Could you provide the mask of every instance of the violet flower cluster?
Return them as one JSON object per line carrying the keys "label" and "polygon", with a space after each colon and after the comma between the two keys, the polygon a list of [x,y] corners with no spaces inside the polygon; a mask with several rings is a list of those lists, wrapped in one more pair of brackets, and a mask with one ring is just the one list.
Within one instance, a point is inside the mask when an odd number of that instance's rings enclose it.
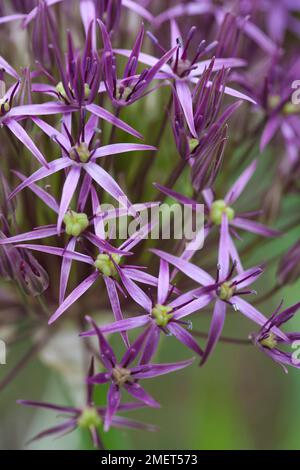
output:
{"label": "violet flower cluster", "polygon": [[[292,350],[300,332],[285,332],[282,326],[296,315],[300,304],[291,305],[287,297],[274,312],[277,292],[300,278],[299,217],[300,130],[300,64],[296,49],[299,32],[299,1],[228,1],[82,0],[13,0],[0,2],[0,120],[1,128],[0,211],[1,215],[0,248],[1,299],[0,306],[0,339],[7,330],[12,347],[25,338],[31,343],[30,348],[0,381],[0,390],[9,386],[13,378],[24,368],[31,357],[41,354],[54,337],[73,323],[83,347],[87,374],[82,369],[82,382],[87,389],[84,402],[73,407],[37,401],[35,396],[17,403],[61,413],[63,422],[40,433],[33,439],[69,433],[79,428],[88,430],[95,448],[104,448],[105,434],[111,427],[158,431],[155,426],[120,415],[142,408],[160,408],[159,396],[153,397],[147,389],[147,380],[184,369],[188,367],[198,374],[220,345],[233,315],[248,327],[248,338],[226,338],[237,348],[246,343],[286,369],[300,365]],[[142,211],[158,208],[161,203],[191,208],[195,217],[202,203],[205,221],[191,240],[150,236],[156,222],[142,223]],[[175,357],[173,362],[163,362],[158,351],[162,342],[168,345],[173,341],[180,342],[187,357]],[[298,234],[283,251],[259,250],[298,228]],[[111,221],[128,221],[135,229],[122,238],[106,230]],[[277,270],[276,280],[261,283],[266,270],[274,273],[274,264]],[[200,330],[202,319],[209,319],[209,330]],[[196,240],[204,239],[202,250],[195,248]],[[107,399],[99,404],[99,388]],[[257,282],[258,293],[251,286]]]}

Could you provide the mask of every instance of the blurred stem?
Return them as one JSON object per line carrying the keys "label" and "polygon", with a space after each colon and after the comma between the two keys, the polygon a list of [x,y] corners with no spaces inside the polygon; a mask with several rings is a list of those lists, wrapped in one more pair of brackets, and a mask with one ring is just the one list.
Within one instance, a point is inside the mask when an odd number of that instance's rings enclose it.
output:
{"label": "blurred stem", "polygon": [[[154,162],[154,158],[158,152],[161,141],[165,132],[167,123],[168,121],[169,113],[172,103],[173,96],[171,94],[162,119],[158,134],[155,141],[153,145],[158,148],[153,151],[148,155],[146,156],[138,170],[138,174],[146,177],[151,167]],[[144,178],[138,178],[138,182],[135,197],[137,201],[142,197],[145,185],[144,184]]]}
{"label": "blurred stem", "polygon": [[[234,338],[223,336],[222,335],[219,339],[220,342],[231,344],[242,345],[251,345],[252,343],[253,342],[249,339],[242,339]],[[196,331],[192,331],[192,333],[194,336],[207,339],[209,335],[207,333]]]}
{"label": "blurred stem", "polygon": [[[181,159],[176,166],[173,171],[170,175],[167,181],[164,186],[165,186],[170,189],[174,186],[184,170],[186,165],[186,161],[182,159]],[[161,200],[160,199],[159,195],[155,200],[157,201]],[[164,200],[166,197],[165,195]]]}
{"label": "blurred stem", "polygon": [[[114,159],[110,156],[108,156],[104,158],[104,162],[103,167],[105,170],[109,170],[113,164],[114,168],[115,168],[115,166]],[[116,134],[117,127],[114,125],[113,124],[111,130],[107,145],[110,145],[114,143]],[[114,115],[116,118],[119,118],[121,111],[121,107],[117,107],[115,110]]]}
{"label": "blurred stem", "polygon": [[252,302],[253,305],[259,304],[268,300],[280,290],[283,286],[276,284],[274,287],[267,292],[261,297]]}
{"label": "blurred stem", "polygon": [[17,363],[0,382],[0,391],[10,384],[15,378],[22,370],[39,352],[46,344],[52,335],[47,330],[46,334],[42,335],[40,339],[29,348],[28,350]]}
{"label": "blurred stem", "polygon": [[48,318],[49,316],[49,310],[44,299],[43,300],[42,295],[43,294],[37,296],[37,298],[38,302],[41,307],[43,311],[47,316]]}

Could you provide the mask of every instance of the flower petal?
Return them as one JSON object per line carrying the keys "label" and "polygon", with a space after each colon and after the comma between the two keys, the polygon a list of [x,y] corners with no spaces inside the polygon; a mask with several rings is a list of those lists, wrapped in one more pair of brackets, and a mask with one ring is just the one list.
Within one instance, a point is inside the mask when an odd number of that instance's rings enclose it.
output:
{"label": "flower petal", "polygon": [[111,124],[121,129],[125,132],[130,134],[140,139],[144,138],[143,137],[140,133],[127,124],[123,121],[118,118],[108,111],[95,104],[90,104],[86,106],[86,109],[93,114],[105,120]]}
{"label": "flower petal", "polygon": [[202,285],[207,286],[215,283],[214,279],[207,273],[203,270],[197,266],[180,258],[167,253],[160,250],[154,249],[149,250],[162,259],[173,265],[189,277],[197,282]]}
{"label": "flower petal", "polygon": [[168,330],[182,343],[197,354],[201,356],[203,355],[203,351],[202,350],[192,335],[192,334],[187,331],[187,330],[177,323],[171,321],[168,325]]}
{"label": "flower petal", "polygon": [[209,355],[211,354],[217,343],[222,331],[225,319],[226,309],[226,303],[218,299],[217,298],[215,305],[212,319],[209,331],[207,344],[205,349],[203,355],[200,365],[203,365],[206,361]]}
{"label": "flower petal", "polygon": [[33,183],[38,181],[55,173],[72,165],[72,161],[68,158],[60,158],[53,161],[48,164],[48,168],[44,167],[41,168],[28,177],[18,186],[12,192],[9,196],[9,199],[11,199],[18,193],[25,188],[29,186]]}
{"label": "flower petal", "polygon": [[32,140],[22,126],[16,121],[12,119],[5,119],[5,124],[11,131],[29,150],[36,158],[39,162],[40,163],[46,167],[48,167],[48,164],[45,158],[36,146]]}
{"label": "flower petal", "polygon": [[63,188],[60,204],[58,217],[57,224],[57,232],[59,236],[61,230],[61,226],[65,215],[68,209],[77,187],[80,178],[81,170],[81,166],[73,165],[67,175],[64,183]]}
{"label": "flower petal", "polygon": [[160,404],[155,400],[151,397],[151,395],[146,392],[138,383],[126,383],[125,382],[124,387],[130,395],[131,395],[135,398],[144,403],[148,406],[151,407],[159,408]]}
{"label": "flower petal", "polygon": [[100,274],[96,271],[90,275],[75,288],[64,301],[54,313],[50,318],[48,322],[49,325],[53,323],[69,308],[91,287],[98,278]]}
{"label": "flower petal", "polygon": [[231,188],[226,195],[224,199],[226,203],[226,204],[230,205],[234,203],[239,197],[248,183],[250,179],[254,173],[256,169],[257,163],[255,159],[243,172],[239,177]]}
{"label": "flower petal", "polygon": [[110,386],[107,397],[107,410],[105,415],[104,426],[104,431],[108,431],[110,427],[112,419],[112,418],[116,412],[120,404],[121,398],[121,394],[118,385],[114,383],[113,382]]}

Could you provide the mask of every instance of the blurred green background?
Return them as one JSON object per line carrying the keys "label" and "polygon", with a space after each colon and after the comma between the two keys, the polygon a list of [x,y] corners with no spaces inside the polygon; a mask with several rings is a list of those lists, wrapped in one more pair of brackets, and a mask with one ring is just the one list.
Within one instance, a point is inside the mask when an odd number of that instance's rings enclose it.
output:
{"label": "blurred green background", "polygon": [[[105,447],[112,449],[300,449],[300,432],[298,426],[300,415],[300,372],[292,368],[287,375],[280,366],[274,363],[251,345],[236,345],[220,343],[204,368],[199,368],[197,363],[185,370],[156,379],[145,381],[145,387],[162,405],[161,410],[145,409],[133,412],[129,416],[158,425],[158,433],[113,430],[103,435]],[[38,432],[57,423],[55,413],[25,408],[16,404],[17,398],[48,401],[59,404],[77,404],[82,395],[81,341],[78,337],[78,331],[70,324],[54,344],[33,360],[1,394],[0,407],[0,449],[92,449],[88,436],[78,431],[60,439],[48,438],[26,447],[26,441]],[[120,116],[145,134],[147,143],[153,143],[162,116],[161,91],[131,108]],[[179,158],[172,142],[171,132],[169,128],[160,147],[160,152],[149,174],[143,200],[150,200],[155,195],[151,184],[154,180],[163,184]],[[266,259],[280,254],[299,237],[299,233],[295,230],[280,239],[263,243],[246,258],[245,266],[249,267]],[[224,335],[245,339],[251,331],[256,331],[253,324],[237,312],[228,311]],[[191,356],[173,337],[166,337],[162,341],[155,361],[179,361]],[[294,286],[285,288],[259,307],[268,317],[283,297],[287,306],[299,301],[300,280]],[[132,156],[130,170],[125,157],[118,162],[120,172],[124,173],[123,187],[134,184],[140,160]],[[8,348],[7,366],[0,366],[0,378],[4,376],[28,348],[28,344],[24,342],[14,348]],[[267,292],[274,286],[275,268],[272,264],[255,288],[261,293]],[[219,181],[219,189],[222,194],[250,160],[238,165],[238,171],[226,171]],[[209,324],[209,315],[200,313],[193,317],[193,327],[206,332]],[[270,162],[267,155],[263,159],[258,180],[266,182],[273,176],[265,169]],[[183,175],[176,188],[191,196],[187,175]],[[257,208],[259,194],[257,183],[252,182],[250,186],[250,203],[254,200]],[[300,317],[296,316],[288,325],[290,329],[300,330]],[[297,201],[289,201],[287,213],[297,210]],[[206,249],[200,252],[200,265],[206,267]],[[145,115],[146,110],[148,119],[136,123],[136,115]],[[116,335],[111,341],[117,348],[120,341]],[[122,141],[131,138],[122,134]],[[233,156],[230,165],[235,161]]]}
{"label": "blurred green background", "polygon": [[[160,428],[156,434],[138,431],[113,430],[103,435],[105,446],[111,449],[300,449],[300,432],[298,426],[300,415],[300,375],[298,370],[290,368],[288,375],[280,367],[251,345],[236,345],[220,343],[204,368],[199,368],[196,362],[186,370],[144,382],[145,388],[163,405],[160,410],[147,409],[131,412],[131,417],[155,424]],[[70,323],[61,337],[38,358],[34,358],[11,385],[1,392],[0,411],[1,420],[0,431],[0,449],[92,449],[87,435],[78,431],[60,439],[48,438],[26,447],[25,442],[36,433],[58,422],[55,413],[25,408],[15,404],[19,398],[49,401],[59,404],[73,404],[79,402],[83,392],[81,384],[81,340],[77,337],[78,333]],[[300,235],[295,230],[277,240],[265,242],[251,254],[250,260],[246,260],[246,267],[281,253]],[[256,331],[255,326],[238,312],[228,310],[224,335],[246,339],[250,331]],[[168,362],[182,360],[191,356],[173,337],[164,337],[155,360]],[[269,316],[283,297],[287,306],[299,301],[300,280],[294,286],[285,288],[260,306],[262,312]],[[8,368],[27,350],[28,344],[24,343],[8,351],[8,364],[0,367],[0,377],[7,373]],[[255,286],[259,293],[267,292],[274,285],[275,267],[271,266]],[[193,328],[207,332],[210,316],[200,312],[193,317]],[[300,330],[300,317],[296,317],[287,325],[290,330]],[[120,341],[117,335],[112,338],[112,344],[118,349]],[[205,250],[199,254],[205,261]]]}

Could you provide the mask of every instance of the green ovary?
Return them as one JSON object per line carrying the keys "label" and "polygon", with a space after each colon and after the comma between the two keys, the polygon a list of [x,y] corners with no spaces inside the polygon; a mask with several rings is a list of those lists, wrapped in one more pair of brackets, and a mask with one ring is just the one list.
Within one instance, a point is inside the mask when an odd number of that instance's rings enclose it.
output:
{"label": "green ovary", "polygon": [[64,86],[62,82],[59,82],[56,86],[56,90],[59,95],[66,101],[68,101],[68,99]]}
{"label": "green ovary", "polygon": [[283,108],[283,113],[286,115],[290,115],[299,114],[300,112],[300,105],[298,104],[294,104],[290,102],[289,102],[285,104]]}
{"label": "green ovary", "polygon": [[235,288],[231,286],[231,284],[227,282],[224,282],[220,287],[218,294],[219,298],[224,301],[227,301],[231,299],[235,292]]}
{"label": "green ovary", "polygon": [[112,255],[103,254],[99,254],[96,259],[94,263],[95,267],[104,275],[108,277],[116,277],[118,273],[116,268],[114,264],[114,262],[118,265],[120,264],[121,260],[121,256],[113,253]]}
{"label": "green ovary", "polygon": [[190,153],[194,153],[193,152],[195,149],[199,144],[199,140],[195,138],[190,138],[189,141],[189,149]]}
{"label": "green ovary", "polygon": [[122,99],[126,101],[128,97],[129,97],[132,92],[132,88],[128,86],[126,87],[121,86],[117,86],[116,91],[116,98],[117,100],[121,100]]}
{"label": "green ovary", "polygon": [[84,97],[86,101],[89,97],[91,92],[91,90],[88,84],[86,83],[85,82],[84,89]]}
{"label": "green ovary", "polygon": [[64,217],[65,228],[66,232],[68,235],[77,237],[88,227],[89,223],[88,216],[84,213],[77,213],[73,211],[69,211]]}
{"label": "green ovary", "polygon": [[117,385],[121,386],[125,384],[125,383],[132,382],[132,379],[130,370],[127,369],[119,366],[115,366],[112,371],[112,375],[114,380]]}
{"label": "green ovary", "polygon": [[90,152],[88,146],[85,142],[81,142],[81,143],[71,148],[70,153],[70,157],[74,160],[76,160],[77,155],[78,156],[81,163],[85,163],[89,160],[90,156]]}
{"label": "green ovary", "polygon": [[[64,87],[63,83],[60,81],[56,86],[56,90],[59,95],[67,102],[69,101],[67,94]],[[86,82],[84,85],[84,99],[86,100],[89,98],[91,90],[88,84]],[[68,86],[72,94],[74,95],[74,92],[71,86],[71,84],[68,85]]]}
{"label": "green ovary", "polygon": [[[290,115],[299,114],[300,112],[300,106],[299,104],[295,104],[291,102],[288,102],[283,105],[282,109],[282,113],[286,115]],[[280,103],[281,99],[279,95],[274,95],[270,97],[268,102],[270,109],[274,110]]]}
{"label": "green ovary", "polygon": [[78,419],[78,426],[81,428],[86,428],[97,427],[101,425],[102,421],[96,409],[91,407],[86,407],[82,412],[79,418]]}
{"label": "green ovary", "polygon": [[7,114],[10,110],[11,109],[10,105],[8,101],[3,99],[0,99],[0,116],[3,115]]}
{"label": "green ovary", "polygon": [[226,214],[229,221],[233,220],[235,213],[234,209],[233,209],[229,206],[227,206],[224,200],[217,200],[213,202],[210,212],[210,218],[212,222],[216,225],[221,225],[223,213],[225,213]]}
{"label": "green ovary", "polygon": [[270,332],[264,338],[259,341],[262,346],[267,348],[270,349],[274,349],[277,345],[277,341],[276,337],[274,333]]}
{"label": "green ovary", "polygon": [[172,318],[173,314],[168,313],[172,311],[172,308],[164,305],[156,304],[151,313],[152,317],[155,319],[157,326],[163,327],[167,326],[167,325]]}

